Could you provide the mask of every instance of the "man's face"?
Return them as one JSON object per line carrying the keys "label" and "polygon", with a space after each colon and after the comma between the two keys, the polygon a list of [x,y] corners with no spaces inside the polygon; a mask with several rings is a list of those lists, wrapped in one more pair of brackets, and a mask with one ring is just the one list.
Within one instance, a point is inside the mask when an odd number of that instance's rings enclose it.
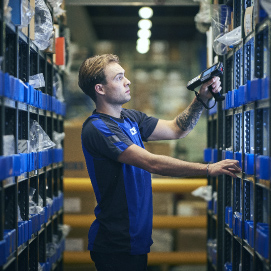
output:
{"label": "man's face", "polygon": [[131,99],[130,93],[130,89],[129,87],[131,83],[125,76],[125,72],[123,68],[117,63],[112,62],[104,69],[104,73],[106,78],[107,84],[103,85],[102,84],[104,91],[106,101],[111,104],[122,105],[127,102]]}

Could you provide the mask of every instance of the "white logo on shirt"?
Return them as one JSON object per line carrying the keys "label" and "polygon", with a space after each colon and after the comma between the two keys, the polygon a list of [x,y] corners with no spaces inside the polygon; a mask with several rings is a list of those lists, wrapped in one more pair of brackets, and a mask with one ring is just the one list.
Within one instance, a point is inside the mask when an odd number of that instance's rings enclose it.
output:
{"label": "white logo on shirt", "polygon": [[131,134],[134,135],[137,133],[136,128],[134,127],[130,129]]}

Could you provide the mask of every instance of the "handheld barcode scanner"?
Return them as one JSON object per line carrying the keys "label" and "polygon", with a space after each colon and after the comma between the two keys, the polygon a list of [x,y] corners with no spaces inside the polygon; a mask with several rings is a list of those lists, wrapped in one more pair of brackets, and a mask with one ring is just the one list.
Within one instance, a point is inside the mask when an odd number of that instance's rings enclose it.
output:
{"label": "handheld barcode scanner", "polygon": [[[195,91],[196,86],[197,87],[208,81],[212,78],[216,76],[220,76],[223,75],[223,64],[220,62],[218,62],[218,63],[207,69],[197,76],[188,82],[187,86],[187,90],[188,89],[195,92],[197,99],[203,104],[205,108],[210,109],[200,98],[198,92]],[[215,102],[223,101],[225,98],[226,97],[222,95],[218,92],[219,93],[214,93],[212,90],[212,86],[209,86],[208,88],[215,100]]]}

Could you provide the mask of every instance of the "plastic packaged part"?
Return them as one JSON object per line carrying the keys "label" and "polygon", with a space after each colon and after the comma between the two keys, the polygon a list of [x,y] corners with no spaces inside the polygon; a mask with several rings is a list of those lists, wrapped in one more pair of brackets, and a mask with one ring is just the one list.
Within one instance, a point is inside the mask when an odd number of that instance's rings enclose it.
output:
{"label": "plastic packaged part", "polygon": [[44,270],[40,263],[38,263],[38,271],[43,271]]}
{"label": "plastic packaged part", "polygon": [[12,13],[11,15],[12,8],[7,4],[9,4],[9,0],[4,0],[4,18],[6,23],[8,23],[11,21]]}
{"label": "plastic packaged part", "polygon": [[65,134],[64,132],[60,133],[59,133],[55,131],[53,133],[53,141],[56,145],[57,150],[58,149],[61,149],[62,148],[61,141],[63,141],[64,137],[65,139]]}
{"label": "plastic packaged part", "polygon": [[193,196],[197,196],[202,198],[206,201],[208,201],[212,200],[212,186],[210,185],[206,186],[204,186],[200,187],[193,191],[192,190],[192,194]]}
{"label": "plastic packaged part", "polygon": [[46,199],[46,205],[52,206],[53,203],[53,199],[52,199],[48,197]]}
{"label": "plastic packaged part", "polygon": [[38,89],[36,88],[45,87],[45,82],[44,78],[43,73],[40,73],[29,77],[29,85],[33,86],[33,88]]}
{"label": "plastic packaged part", "polygon": [[17,209],[18,211],[18,222],[24,221],[23,220],[23,218],[22,220],[19,204]]}
{"label": "plastic packaged part", "polygon": [[31,215],[44,213],[44,210],[41,204],[43,202],[42,199],[40,200],[41,197],[39,196],[38,200],[38,204],[34,202],[34,195],[36,191],[36,189],[31,187],[30,186],[29,193],[29,213],[30,217]]}
{"label": "plastic packaged part", "polygon": [[59,101],[64,102],[63,89],[62,81],[60,76],[57,72],[54,76],[53,81],[54,94]]}
{"label": "plastic packaged part", "polygon": [[66,224],[60,224],[59,223],[58,228],[62,233],[64,237],[67,237],[71,230],[71,226]]}
{"label": "plastic packaged part", "polygon": [[22,140],[18,140],[18,153],[29,153],[30,146],[30,142],[29,140],[21,139]]}
{"label": "plastic packaged part", "polygon": [[40,50],[44,50],[50,46],[50,40],[52,36],[53,30],[53,26],[51,14],[47,6],[44,1],[45,0],[35,0],[35,38],[34,42],[36,45]]}
{"label": "plastic packaged part", "polygon": [[58,17],[65,13],[66,11],[61,8],[61,3],[62,5],[63,0],[48,0],[48,1],[53,8],[55,18],[56,17]]}
{"label": "plastic packaged part", "polygon": [[234,46],[240,43],[242,39],[241,36],[241,26],[240,26],[236,28],[220,37],[216,39],[216,41],[223,44],[227,46]]}
{"label": "plastic packaged part", "polygon": [[63,1],[64,0],[47,0],[53,8],[60,7]]}
{"label": "plastic packaged part", "polygon": [[229,6],[223,5],[212,5],[212,21],[211,19],[213,38],[213,48],[217,55],[223,55],[227,53],[227,46],[217,41],[217,39],[221,37],[226,33],[228,32],[228,27],[230,23],[230,19],[231,9]]}
{"label": "plastic packaged part", "polygon": [[20,27],[27,27],[31,20],[35,12],[34,8],[32,7],[31,6],[29,1],[27,0],[22,0],[21,7],[21,23]]}
{"label": "plastic packaged part", "polygon": [[194,19],[197,29],[202,33],[204,33],[208,31],[210,27],[211,23],[211,8],[210,1],[206,0],[194,0],[194,2],[200,2],[200,9],[198,13],[196,15]]}
{"label": "plastic packaged part", "polygon": [[42,128],[37,121],[33,120],[30,120],[30,150],[33,152],[37,152],[45,150],[51,148],[55,146],[55,143],[51,141],[51,140],[49,137]]}
{"label": "plastic packaged part", "polygon": [[260,0],[260,3],[261,5],[268,15],[269,17],[271,14],[271,4],[270,0]]}
{"label": "plastic packaged part", "polygon": [[14,135],[4,135],[3,138],[3,155],[7,156],[9,155],[13,155],[15,152],[15,139]]}
{"label": "plastic packaged part", "polygon": [[55,243],[47,243],[46,246],[46,254],[47,258],[49,258],[53,256],[56,252],[57,247]]}

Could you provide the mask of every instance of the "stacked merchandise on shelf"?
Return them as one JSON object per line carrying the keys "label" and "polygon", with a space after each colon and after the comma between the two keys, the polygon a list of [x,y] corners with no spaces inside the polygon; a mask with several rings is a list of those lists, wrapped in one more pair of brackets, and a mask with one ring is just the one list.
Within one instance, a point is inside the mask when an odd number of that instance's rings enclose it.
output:
{"label": "stacked merchandise on shelf", "polygon": [[270,250],[271,238],[269,232],[271,221],[271,196],[270,176],[271,161],[270,130],[271,108],[270,95],[271,34],[270,4],[266,1],[227,1],[227,5],[216,5],[214,9],[212,28],[217,37],[213,37],[213,48],[217,58],[224,64],[223,84],[222,93],[225,97],[224,101],[208,112],[208,146],[203,153],[206,162],[212,163],[225,159],[237,159],[242,169],[242,173],[234,178],[225,175],[216,178],[208,177],[208,184],[212,186],[213,192],[213,198],[208,205],[208,240],[207,244],[208,262],[208,270],[260,271],[271,270],[271,255]]}
{"label": "stacked merchandise on shelf", "polygon": [[[58,38],[63,41],[64,37],[55,36],[58,29],[61,34],[61,17],[55,17],[56,12],[60,12],[60,6],[56,7],[56,1],[30,0],[23,0],[19,1],[1,1],[0,12],[0,42],[0,152],[0,270],[26,270],[63,270],[63,253],[65,246],[66,227],[63,223],[63,175],[64,171],[63,158],[63,150],[65,105],[63,98],[61,86],[65,61],[63,47],[63,42],[59,47],[55,46]],[[38,40],[40,33],[44,34],[41,38],[43,44]]]}

